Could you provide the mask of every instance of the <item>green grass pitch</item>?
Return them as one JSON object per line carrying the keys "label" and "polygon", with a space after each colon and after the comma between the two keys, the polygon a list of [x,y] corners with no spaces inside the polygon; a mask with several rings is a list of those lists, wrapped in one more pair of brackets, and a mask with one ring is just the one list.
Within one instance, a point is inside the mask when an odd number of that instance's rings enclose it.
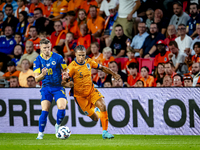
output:
{"label": "green grass pitch", "polygon": [[126,150],[130,149],[139,150],[193,150],[200,150],[200,136],[180,136],[158,135],[115,135],[115,139],[109,139],[103,140],[101,135],[80,135],[72,134],[69,139],[65,140],[61,140],[56,138],[54,134],[45,134],[44,139],[42,140],[36,140],[37,134],[14,134],[0,133],[0,150],[72,150],[76,149],[83,150],[121,150]]}

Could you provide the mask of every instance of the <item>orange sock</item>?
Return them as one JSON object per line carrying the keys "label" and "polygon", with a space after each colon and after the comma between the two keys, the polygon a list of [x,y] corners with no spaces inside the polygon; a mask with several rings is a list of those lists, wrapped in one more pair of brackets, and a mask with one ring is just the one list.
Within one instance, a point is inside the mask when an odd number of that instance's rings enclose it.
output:
{"label": "orange sock", "polygon": [[107,111],[103,112],[100,112],[100,118],[102,126],[102,129],[107,131],[108,127],[108,116]]}

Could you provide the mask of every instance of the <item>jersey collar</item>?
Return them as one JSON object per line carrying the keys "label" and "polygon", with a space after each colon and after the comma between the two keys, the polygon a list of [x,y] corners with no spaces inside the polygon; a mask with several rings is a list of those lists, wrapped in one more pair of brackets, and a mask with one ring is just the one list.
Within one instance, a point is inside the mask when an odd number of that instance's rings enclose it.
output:
{"label": "jersey collar", "polygon": [[78,63],[76,59],[77,58],[74,59],[77,64],[80,65],[84,65],[85,64],[85,60],[83,64]]}
{"label": "jersey collar", "polygon": [[[40,56],[44,59],[44,58],[41,52]],[[52,56],[53,52],[51,52],[50,57]],[[49,57],[49,59],[50,59],[50,58]],[[46,60],[46,59],[45,58],[45,60]]]}

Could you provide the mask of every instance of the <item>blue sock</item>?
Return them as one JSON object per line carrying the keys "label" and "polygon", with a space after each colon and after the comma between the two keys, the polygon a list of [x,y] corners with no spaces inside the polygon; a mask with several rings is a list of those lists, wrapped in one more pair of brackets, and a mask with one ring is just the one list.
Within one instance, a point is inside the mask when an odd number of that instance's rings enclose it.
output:
{"label": "blue sock", "polygon": [[44,111],[43,110],[39,119],[39,132],[43,132],[46,125],[48,113],[50,112]]}
{"label": "blue sock", "polygon": [[65,109],[62,110],[58,109],[57,116],[57,124],[60,125],[62,121],[65,116]]}

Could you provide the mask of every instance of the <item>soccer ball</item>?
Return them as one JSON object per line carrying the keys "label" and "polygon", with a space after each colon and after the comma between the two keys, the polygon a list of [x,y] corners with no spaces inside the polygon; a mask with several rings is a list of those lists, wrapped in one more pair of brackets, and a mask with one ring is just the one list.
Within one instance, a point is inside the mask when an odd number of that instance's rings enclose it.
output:
{"label": "soccer ball", "polygon": [[56,135],[56,137],[62,139],[62,140],[66,139],[70,137],[71,133],[70,129],[66,126],[61,126],[61,128],[60,126]]}

